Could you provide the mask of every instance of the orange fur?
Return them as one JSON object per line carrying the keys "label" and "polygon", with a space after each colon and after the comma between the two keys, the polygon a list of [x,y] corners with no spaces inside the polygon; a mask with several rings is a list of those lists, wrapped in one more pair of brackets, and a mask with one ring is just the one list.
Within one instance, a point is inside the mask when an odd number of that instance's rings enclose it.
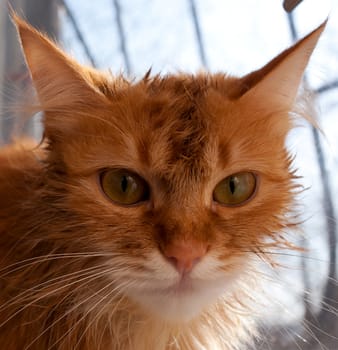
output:
{"label": "orange fur", "polygon": [[[0,342],[5,349],[88,349],[141,350],[236,349],[249,342],[256,331],[251,305],[256,276],[253,256],[263,254],[280,243],[284,230],[293,224],[289,214],[293,205],[295,186],[290,157],[284,145],[286,136],[292,125],[290,115],[302,74],[323,26],[258,71],[241,78],[218,74],[147,76],[134,84],[121,77],[115,78],[81,66],[61,52],[55,45],[20,19],[14,17],[44,115],[44,142],[36,148],[20,142],[2,149],[0,156]],[[115,167],[130,169],[142,176],[151,186],[151,199],[141,205],[126,207],[114,204],[103,195],[98,179],[100,171]],[[162,248],[182,240],[199,242],[208,246],[208,253],[191,274],[191,288],[188,292],[176,291],[177,274],[161,253]],[[225,207],[212,201],[212,192],[219,181],[230,175],[245,170],[255,171],[259,178],[259,187],[254,198],[243,206]]]}

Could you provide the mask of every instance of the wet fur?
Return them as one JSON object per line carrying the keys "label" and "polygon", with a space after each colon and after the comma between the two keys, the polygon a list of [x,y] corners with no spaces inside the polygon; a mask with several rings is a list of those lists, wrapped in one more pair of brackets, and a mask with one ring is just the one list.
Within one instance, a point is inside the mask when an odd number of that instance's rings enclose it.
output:
{"label": "wet fur", "polygon": [[[292,126],[290,114],[294,100],[275,103],[275,96],[263,101],[261,94],[268,79],[288,57],[298,50],[296,46],[281,55],[261,70],[240,78],[217,74],[146,76],[137,83],[82,67],[66,56],[49,41],[22,21],[16,18],[27,61],[39,96],[40,107],[44,112],[44,141],[39,145],[21,142],[3,148],[0,154],[0,342],[5,349],[82,349],[141,350],[236,349],[249,342],[256,333],[253,305],[257,275],[254,257],[263,256],[270,248],[284,245],[283,232],[295,223],[291,215],[296,185],[290,157],[284,145],[286,136]],[[202,291],[176,295],[169,287],[176,278],[175,272],[161,254],[162,249],[176,240],[194,239],[210,247],[209,253],[192,274]],[[151,185],[152,203],[127,208],[113,204],[103,194],[98,181],[100,171],[114,167],[133,169]],[[209,202],[215,185],[226,176],[243,170],[253,171],[259,175],[259,188],[254,199],[241,207],[227,208]],[[157,283],[166,293],[158,295],[152,289]]]}

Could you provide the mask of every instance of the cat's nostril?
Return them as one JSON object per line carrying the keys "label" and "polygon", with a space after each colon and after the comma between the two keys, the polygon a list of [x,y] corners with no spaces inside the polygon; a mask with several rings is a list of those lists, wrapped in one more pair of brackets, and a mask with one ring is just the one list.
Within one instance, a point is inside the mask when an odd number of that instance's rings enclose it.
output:
{"label": "cat's nostril", "polygon": [[208,250],[208,246],[202,242],[190,241],[183,241],[181,242],[175,242],[162,249],[163,254],[172,265],[177,269],[179,273],[185,273],[190,272],[193,268],[206,254]]}

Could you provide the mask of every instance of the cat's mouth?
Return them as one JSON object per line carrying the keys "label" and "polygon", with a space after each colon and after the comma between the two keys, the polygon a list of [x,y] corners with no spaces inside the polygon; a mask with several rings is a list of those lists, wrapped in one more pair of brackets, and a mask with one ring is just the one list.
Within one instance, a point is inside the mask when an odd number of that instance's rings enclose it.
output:
{"label": "cat's mouth", "polygon": [[181,274],[179,279],[177,283],[172,287],[171,288],[174,292],[179,293],[188,293],[186,292],[192,293],[194,290],[193,282],[191,278],[190,273],[184,273],[182,274]]}
{"label": "cat's mouth", "polygon": [[226,269],[224,263],[215,255],[213,256],[209,255],[192,269],[188,271],[179,271],[166,261],[157,255],[151,256],[145,265],[149,272],[144,274],[133,284],[133,288],[127,290],[127,295],[144,309],[159,318],[170,321],[188,321],[201,314],[208,305],[217,303],[220,297],[226,297],[231,295],[243,271],[243,264],[248,265],[248,256],[245,260],[236,258],[228,261],[232,268]]}
{"label": "cat's mouth", "polygon": [[231,279],[225,277],[213,280],[193,278],[193,274],[188,273],[182,274],[178,277],[164,283],[159,282],[147,287],[133,291],[130,296],[145,309],[152,312],[157,317],[172,322],[186,322],[198,316],[207,305],[215,303],[220,296],[225,294],[227,290],[229,290],[232,283]]}
{"label": "cat's mouth", "polygon": [[201,289],[201,281],[194,280],[188,272],[187,274],[183,274],[178,277],[177,280],[173,281],[170,285],[164,287],[160,287],[152,291],[151,294],[164,295],[169,296],[174,298],[176,297],[180,297],[184,295],[192,295],[198,292],[199,289]]}
{"label": "cat's mouth", "polygon": [[160,288],[149,293],[139,294],[136,299],[147,311],[151,311],[156,316],[169,321],[188,321],[199,315],[201,313],[205,306],[216,301],[218,297],[224,293],[224,284],[222,289],[217,286],[206,286],[204,282],[194,280],[189,276],[182,276],[179,280],[170,286],[165,288]]}
{"label": "cat's mouth", "polygon": [[204,281],[192,278],[188,272],[187,274],[183,274],[176,278],[165,281],[156,281],[151,285],[142,287],[142,289],[137,291],[142,295],[163,296],[179,297],[180,295],[197,293],[200,290],[205,288]]}

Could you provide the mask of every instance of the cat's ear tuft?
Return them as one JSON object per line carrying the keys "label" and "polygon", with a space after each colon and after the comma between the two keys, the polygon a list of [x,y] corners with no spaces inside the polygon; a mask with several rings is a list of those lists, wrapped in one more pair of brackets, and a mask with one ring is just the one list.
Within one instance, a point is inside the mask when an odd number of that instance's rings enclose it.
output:
{"label": "cat's ear tuft", "polygon": [[326,21],[316,29],[294,45],[280,54],[262,68],[249,74],[241,79],[242,92],[240,94],[243,100],[253,99],[255,102],[260,101],[264,103],[266,108],[277,111],[290,110],[294,104],[303,75],[312,53],[326,25]]}
{"label": "cat's ear tuft", "polygon": [[12,11],[12,18],[18,32],[21,42],[25,58],[31,74],[42,108],[47,108],[56,109],[60,106],[80,104],[85,101],[88,103],[93,95],[97,94],[95,87],[90,81],[90,75],[85,68],[78,64],[76,61],[69,57],[44,35],[35,29],[14,13]]}

